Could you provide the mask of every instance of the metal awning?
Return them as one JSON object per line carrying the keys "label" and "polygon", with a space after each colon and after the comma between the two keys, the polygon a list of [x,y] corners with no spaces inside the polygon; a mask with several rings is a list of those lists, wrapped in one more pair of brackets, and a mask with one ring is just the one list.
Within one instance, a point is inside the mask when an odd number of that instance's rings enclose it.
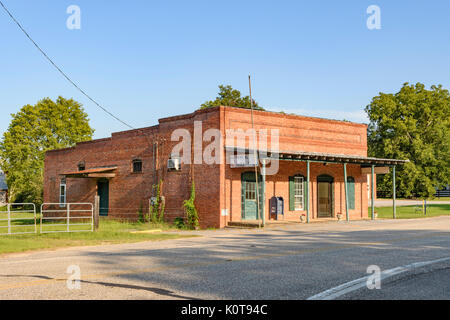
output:
{"label": "metal awning", "polygon": [[[409,162],[409,160],[388,159],[368,157],[351,155],[320,153],[296,151],[281,151],[277,152],[261,150],[257,150],[259,155],[263,154],[270,158],[274,157],[282,161],[309,161],[314,162],[337,163],[344,164],[342,163],[357,164],[364,166],[391,166],[400,165]],[[243,154],[252,154],[256,151],[253,149],[226,146],[226,150],[229,152],[235,152]]]}
{"label": "metal awning", "polygon": [[61,175],[65,176],[67,178],[114,178],[115,176],[115,172],[117,169],[117,166],[111,167],[93,168],[79,171],[63,173]]}

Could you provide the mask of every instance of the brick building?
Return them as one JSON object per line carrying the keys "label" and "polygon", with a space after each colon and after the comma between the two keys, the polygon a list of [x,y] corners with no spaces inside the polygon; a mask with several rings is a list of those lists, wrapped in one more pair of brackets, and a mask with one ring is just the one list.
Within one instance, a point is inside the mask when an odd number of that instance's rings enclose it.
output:
{"label": "brick building", "polygon": [[[178,116],[160,119],[158,125],[146,128],[115,133],[109,138],[79,143],[74,147],[60,150],[54,150],[46,152],[44,182],[44,203],[93,202],[95,193],[100,195],[100,214],[118,218],[136,219],[139,211],[146,212],[154,192],[153,186],[162,180],[162,194],[165,200],[165,215],[168,221],[184,216],[183,201],[189,198],[191,183],[195,180],[196,190],[196,206],[199,212],[201,227],[214,227],[221,228],[232,222],[253,221],[264,218],[267,222],[271,217],[269,204],[272,197],[282,197],[284,201],[284,215],[279,217],[286,220],[299,220],[301,215],[308,219],[335,219],[339,213],[352,219],[368,218],[368,173],[377,173],[405,162],[400,160],[367,158],[367,126],[363,124],[263,111],[253,111],[253,126],[256,132],[256,148],[251,134],[237,135],[238,130],[245,131],[252,128],[252,112],[247,109],[227,107],[216,107]],[[254,151],[269,161],[259,163],[259,176],[255,176],[252,162]],[[267,173],[274,169],[276,162],[278,167],[276,172]],[[256,203],[258,192],[261,202]],[[180,151],[182,141],[186,147]]]}

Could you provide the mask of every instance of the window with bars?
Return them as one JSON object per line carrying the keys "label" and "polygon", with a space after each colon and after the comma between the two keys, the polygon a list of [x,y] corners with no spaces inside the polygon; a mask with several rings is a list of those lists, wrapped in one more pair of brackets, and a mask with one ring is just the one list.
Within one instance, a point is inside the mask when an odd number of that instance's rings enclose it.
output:
{"label": "window with bars", "polygon": [[246,182],[245,194],[246,200],[256,200],[256,183],[254,182]]}
{"label": "window with bars", "polygon": [[136,160],[133,160],[133,173],[141,173],[142,171],[142,160],[138,159],[134,159]]}

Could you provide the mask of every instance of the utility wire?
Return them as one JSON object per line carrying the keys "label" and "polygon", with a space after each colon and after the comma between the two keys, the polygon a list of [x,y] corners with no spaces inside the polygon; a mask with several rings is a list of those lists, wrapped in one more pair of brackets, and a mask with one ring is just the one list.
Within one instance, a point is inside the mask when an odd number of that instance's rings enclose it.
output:
{"label": "utility wire", "polygon": [[84,91],[73,81],[58,67],[40,47],[31,37],[27,32],[6,7],[1,0],[0,0],[0,4],[6,12],[10,17],[17,25],[26,36],[42,54],[70,83],[86,97],[101,109],[109,115],[129,128],[134,129],[134,127],[123,121],[109,111],[92,98]]}
{"label": "utility wire", "polygon": [[[131,129],[135,129],[135,128],[119,118],[103,107],[96,101],[92,98],[73,81],[58,67],[40,47],[31,37],[27,32],[17,20],[6,7],[1,0],[0,0],[0,4],[4,10],[17,25],[26,36],[42,54],[63,76],[65,78],[78,90],[86,97],[101,109],[113,118],[121,123]],[[152,140],[150,138],[148,133],[141,129],[136,129],[143,134],[149,143],[152,144]],[[82,158],[88,153],[87,151]]]}

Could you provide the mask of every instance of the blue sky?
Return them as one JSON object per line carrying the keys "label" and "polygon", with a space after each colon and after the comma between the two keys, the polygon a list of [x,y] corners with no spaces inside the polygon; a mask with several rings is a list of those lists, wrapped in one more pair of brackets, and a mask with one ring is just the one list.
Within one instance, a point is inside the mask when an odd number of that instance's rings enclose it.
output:
{"label": "blue sky", "polygon": [[[427,85],[438,84],[450,89],[450,19],[450,1],[381,1],[377,0],[315,1],[182,1],[28,0],[2,0],[35,40],[84,90],[119,117],[134,127],[143,127],[156,124],[158,118],[192,112],[203,102],[216,97],[218,84],[228,84],[248,95],[248,74],[252,75],[254,97],[265,109],[361,122],[366,121],[363,109],[378,92],[397,92],[404,82],[421,82]],[[12,114],[26,104],[33,104],[45,97],[72,97],[82,103],[89,116],[97,139],[127,128],[100,110],[77,91],[46,61],[4,12],[0,9],[0,133],[7,129]],[[81,30],[70,30],[66,28],[67,7],[73,4],[81,7]],[[381,30],[368,30],[366,8],[373,3],[381,8]]]}

